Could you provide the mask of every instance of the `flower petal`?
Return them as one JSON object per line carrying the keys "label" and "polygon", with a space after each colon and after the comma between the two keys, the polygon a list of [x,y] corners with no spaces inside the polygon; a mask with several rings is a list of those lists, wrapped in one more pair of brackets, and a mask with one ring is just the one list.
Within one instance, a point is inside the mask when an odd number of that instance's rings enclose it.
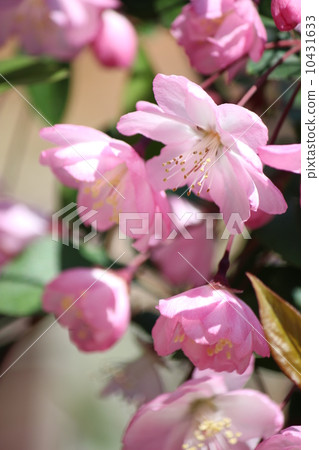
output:
{"label": "flower petal", "polygon": [[296,173],[301,173],[301,144],[293,144],[289,145],[273,145],[263,146],[258,148],[258,152],[259,156],[263,163],[269,166],[273,167],[277,169],[289,171]]}
{"label": "flower petal", "polygon": [[123,134],[129,136],[140,133],[147,137],[161,142],[167,144],[182,142],[195,136],[196,132],[187,123],[172,115],[169,115],[156,105],[146,102],[139,102],[137,105],[138,111],[132,112],[122,116],[117,125],[117,129]]}

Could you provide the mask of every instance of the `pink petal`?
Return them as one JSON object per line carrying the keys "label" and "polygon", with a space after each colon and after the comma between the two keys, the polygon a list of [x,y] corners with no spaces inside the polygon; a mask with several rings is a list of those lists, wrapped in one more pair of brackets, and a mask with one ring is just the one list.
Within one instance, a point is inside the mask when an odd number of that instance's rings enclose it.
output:
{"label": "pink petal", "polygon": [[136,105],[139,110],[122,116],[117,125],[117,129],[123,134],[129,136],[140,133],[147,137],[161,142],[165,144],[172,144],[182,142],[187,139],[191,139],[197,134],[189,125],[178,118],[164,112],[156,105],[146,102],[140,102]]}
{"label": "pink petal", "polygon": [[204,129],[213,129],[215,126],[215,118],[216,104],[212,99],[200,86],[181,76],[177,76],[173,75],[169,76],[158,74],[155,78],[153,83],[154,89],[154,94],[157,102],[161,109],[167,113],[175,115],[192,123]]}
{"label": "pink petal", "polygon": [[212,179],[212,187],[210,194],[213,199],[223,213],[224,222],[227,224],[233,213],[238,213],[238,220],[235,225],[239,227],[240,231],[242,227],[242,223],[248,219],[250,215],[250,205],[245,186],[237,177],[234,169],[226,153],[217,160],[210,170],[211,171],[210,176]]}
{"label": "pink petal", "polygon": [[111,141],[110,137],[104,133],[92,128],[84,126],[65,124],[59,124],[51,127],[43,128],[40,132],[40,136],[44,139],[49,141],[59,146],[64,147],[79,143],[95,141],[103,141],[107,143]]}
{"label": "pink petal", "polygon": [[218,119],[221,128],[220,131],[221,137],[223,140],[223,132],[224,130],[232,135],[235,139],[243,142],[251,148],[255,150],[260,146],[266,145],[268,138],[268,130],[267,128],[258,115],[241,106],[230,104],[223,104],[218,106]]}
{"label": "pink petal", "polygon": [[[245,441],[257,437],[262,438],[266,438],[280,430],[283,425],[284,419],[283,413],[281,412],[280,407],[270,400],[267,396],[256,391],[246,389],[244,390],[235,391],[220,395],[215,398],[216,406],[223,411],[226,416],[231,417],[232,421],[232,428],[242,433],[241,440]],[[245,412],[243,415],[243,407]]]}
{"label": "pink petal", "polygon": [[290,145],[273,145],[263,146],[258,148],[258,153],[263,163],[276,169],[290,171],[296,173],[301,173],[301,144],[292,144]]}
{"label": "pink petal", "polygon": [[249,172],[257,188],[259,195],[259,209],[269,214],[283,214],[287,209],[287,205],[283,196],[279,189],[272,183],[270,179],[265,176],[264,174],[252,169],[248,166],[245,167]]}

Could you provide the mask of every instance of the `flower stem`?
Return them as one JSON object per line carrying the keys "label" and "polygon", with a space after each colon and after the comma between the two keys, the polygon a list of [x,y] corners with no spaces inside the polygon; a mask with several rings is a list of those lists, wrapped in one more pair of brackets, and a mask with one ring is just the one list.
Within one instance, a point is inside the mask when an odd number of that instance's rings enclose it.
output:
{"label": "flower stem", "polygon": [[294,384],[289,391],[284,399],[281,403],[279,408],[283,410],[290,400],[293,394],[297,389],[297,386]]}
{"label": "flower stem", "polygon": [[281,116],[279,120],[268,144],[268,145],[272,145],[276,140],[283,124],[292,106],[301,86],[301,81],[299,81],[296,88],[295,89]]}
{"label": "flower stem", "polygon": [[271,49],[280,48],[296,46],[299,44],[300,40],[298,39],[290,39],[286,40],[283,40],[271,42],[266,43],[265,45],[265,49]]}
{"label": "flower stem", "polygon": [[149,253],[142,253],[135,256],[128,266],[124,268],[119,270],[118,273],[121,277],[125,279],[127,283],[131,282],[140,266],[150,257]]}
{"label": "flower stem", "polygon": [[227,272],[230,266],[229,256],[234,239],[234,235],[231,235],[229,238],[224,255],[220,261],[218,268],[218,270],[214,278],[214,282],[219,282],[225,286],[229,286],[229,284],[226,277]]}
{"label": "flower stem", "polygon": [[251,98],[256,92],[267,80],[269,76],[277,67],[283,63],[291,56],[296,53],[300,51],[301,47],[301,44],[299,40],[299,44],[293,47],[289,50],[272,66],[260,77],[257,81],[247,92],[241,99],[238,103],[239,106],[244,106]]}

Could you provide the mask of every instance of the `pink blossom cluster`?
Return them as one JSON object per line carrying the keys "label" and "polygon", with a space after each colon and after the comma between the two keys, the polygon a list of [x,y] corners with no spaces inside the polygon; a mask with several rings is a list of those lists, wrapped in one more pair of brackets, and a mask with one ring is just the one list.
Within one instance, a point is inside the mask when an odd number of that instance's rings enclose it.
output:
{"label": "pink blossom cluster", "polygon": [[[159,314],[152,331],[154,353],[126,365],[124,377],[115,377],[103,391],[104,395],[121,389],[130,400],[145,388],[141,407],[130,422],[123,439],[123,449],[183,450],[300,448],[300,428],[294,427],[283,430],[284,417],[279,406],[264,394],[243,387],[253,370],[254,356],[269,357],[270,349],[262,325],[252,309],[226,284],[212,278],[211,262],[215,255],[215,243],[208,240],[202,220],[190,220],[185,228],[193,233],[195,240],[187,242],[176,230],[169,219],[171,212],[182,216],[189,210],[203,212],[202,206],[192,205],[188,198],[194,194],[206,205],[220,211],[227,228],[234,212],[241,217],[235,233],[241,234],[246,226],[252,229],[265,225],[274,215],[286,213],[287,205],[282,193],[264,172],[264,166],[296,173],[301,171],[301,144],[268,145],[268,129],[261,117],[244,107],[230,103],[217,104],[202,87],[182,76],[157,74],[152,83],[156,104],[139,100],[135,111],[121,116],[116,129],[125,136],[140,135],[163,144],[160,154],[145,161],[133,146],[94,129],[76,125],[57,125],[41,130],[41,136],[55,145],[41,153],[40,163],[49,167],[62,184],[76,190],[79,213],[85,225],[92,225],[101,233],[118,224],[122,233],[135,240],[134,247],[153,263],[173,286],[188,286],[192,288],[160,300],[156,308]],[[110,348],[123,336],[130,323],[130,307],[129,288],[136,268],[131,267],[121,270],[104,270],[100,268],[74,268],[63,272],[46,286],[43,298],[43,309],[54,314],[60,324],[68,328],[71,341],[82,351],[102,351]],[[172,33],[184,48],[195,68],[201,73],[208,74],[227,68],[249,57],[256,61],[262,56],[267,36],[253,0],[192,0],[173,23]],[[155,372],[153,384],[144,382],[143,369],[154,365],[154,357],[162,359],[181,350],[194,368],[192,378],[170,393],[161,393],[162,386]],[[285,2],[272,1],[272,12],[279,29],[293,29],[298,18],[298,4],[287,9]],[[100,45],[103,40],[116,40],[110,27],[100,28],[92,47],[104,62],[120,64],[117,56]],[[100,21],[115,11],[100,12],[107,6],[103,0],[73,0]],[[122,214],[134,215],[130,227],[124,228],[120,218]],[[76,27],[63,36],[69,44],[77,34]],[[141,233],[140,222],[147,214],[149,227]],[[157,240],[159,215],[164,218],[161,224],[161,239]],[[82,37],[72,49],[92,40]],[[28,0],[15,2],[15,8],[23,7]],[[138,377],[138,383],[131,385],[131,376]],[[97,213],[90,217],[85,213],[89,210]],[[189,264],[181,265],[181,255]],[[3,2],[8,14],[13,11]],[[177,198],[177,189],[185,198]],[[178,234],[175,240],[170,239],[172,233]],[[47,8],[49,3],[40,3]]]}
{"label": "pink blossom cluster", "polygon": [[137,36],[134,28],[128,18],[113,9],[120,6],[119,0],[19,0],[15,1],[0,1],[0,46],[11,36],[18,36],[22,47],[28,53],[32,55],[48,55],[63,61],[68,61],[74,58],[84,46],[90,44],[98,60],[104,65],[112,67],[129,67],[133,63],[137,48]]}

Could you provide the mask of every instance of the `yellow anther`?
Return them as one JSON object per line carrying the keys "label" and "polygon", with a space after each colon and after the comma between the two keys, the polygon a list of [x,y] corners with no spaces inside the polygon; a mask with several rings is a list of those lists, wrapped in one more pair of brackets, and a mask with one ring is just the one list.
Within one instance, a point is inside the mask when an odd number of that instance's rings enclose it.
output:
{"label": "yellow anther", "polygon": [[232,438],[234,435],[232,431],[230,430],[226,430],[225,433],[224,432],[226,438]]}

